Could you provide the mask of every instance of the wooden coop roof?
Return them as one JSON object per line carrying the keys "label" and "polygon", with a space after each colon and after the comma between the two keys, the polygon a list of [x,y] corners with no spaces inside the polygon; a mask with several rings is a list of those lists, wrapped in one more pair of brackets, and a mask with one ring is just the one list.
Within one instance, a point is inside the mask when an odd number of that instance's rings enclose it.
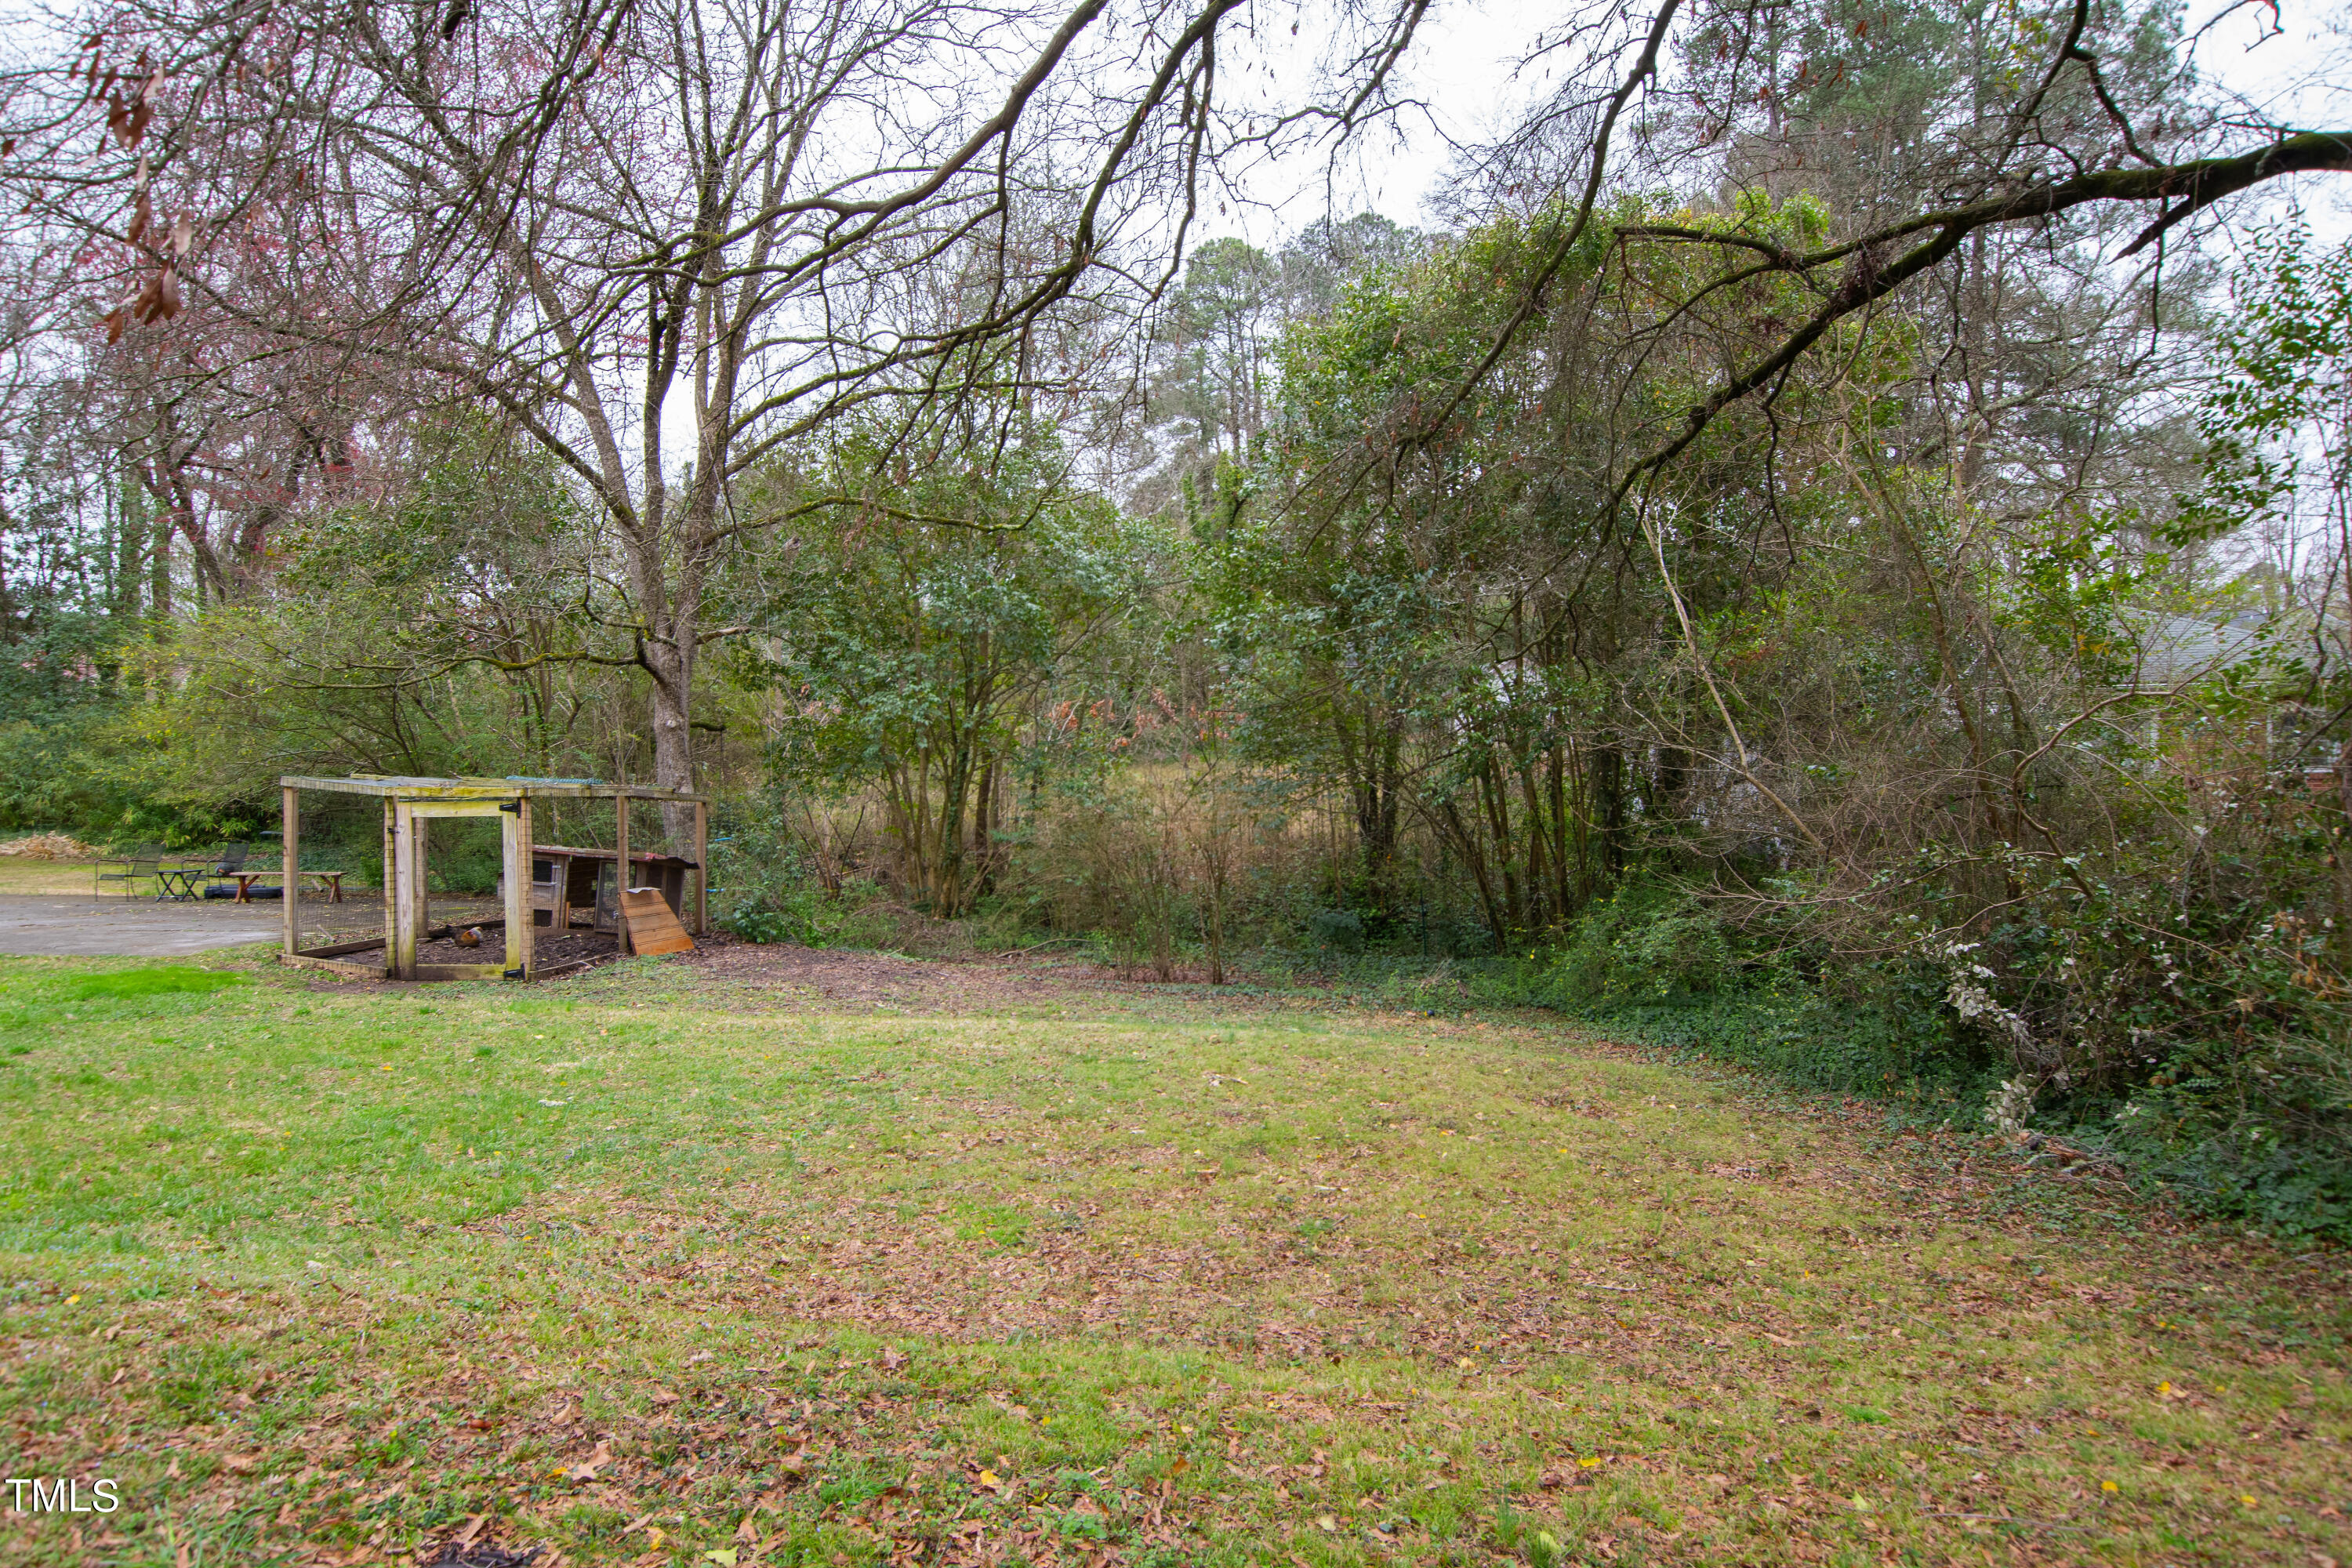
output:
{"label": "wooden coop roof", "polygon": [[339,778],[285,775],[278,781],[283,788],[412,800],[510,799],[520,795],[541,798],[619,799],[700,803],[707,798],[694,793],[642,785],[616,784],[599,780],[511,776],[504,778],[473,777],[437,777],[360,774]]}

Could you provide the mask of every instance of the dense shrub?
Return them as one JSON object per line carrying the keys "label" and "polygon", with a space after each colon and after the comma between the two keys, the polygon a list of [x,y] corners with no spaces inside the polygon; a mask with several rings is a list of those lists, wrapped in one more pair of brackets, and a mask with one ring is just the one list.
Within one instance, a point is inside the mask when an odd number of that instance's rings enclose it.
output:
{"label": "dense shrub", "polygon": [[1805,942],[1801,913],[1765,929],[1736,930],[1695,892],[1639,877],[1595,906],[1552,947],[1472,966],[1465,988],[1472,1001],[1549,1007],[1624,1036],[1762,1068],[1805,1084],[1910,1102],[1958,1130],[2006,1135],[1997,1107],[2003,1100],[2021,1128],[2039,1129],[2110,1156],[2147,1188],[2168,1187],[2202,1212],[2242,1219],[2282,1234],[2352,1237],[2352,1023],[2325,966],[2329,931],[2295,919],[2169,896],[2153,879],[2095,898],[2025,898],[1984,942],[1917,942],[1889,956],[1835,959]]}

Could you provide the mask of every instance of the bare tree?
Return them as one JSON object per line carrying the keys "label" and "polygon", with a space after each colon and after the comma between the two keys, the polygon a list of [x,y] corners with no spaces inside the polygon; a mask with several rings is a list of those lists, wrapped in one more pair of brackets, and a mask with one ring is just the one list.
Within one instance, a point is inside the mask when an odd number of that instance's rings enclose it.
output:
{"label": "bare tree", "polygon": [[[769,454],[850,414],[958,400],[996,419],[1078,390],[1098,366],[1101,318],[1132,315],[1163,284],[1223,150],[1241,141],[1343,132],[1378,110],[1422,10],[1342,12],[1324,100],[1245,122],[1223,110],[1220,58],[1244,0],[1085,0],[1066,13],[948,0],[497,0],[388,9],[346,0],[282,0],[239,10],[152,5],[113,13],[96,55],[136,49],[158,129],[98,160],[65,155],[74,93],[21,72],[10,110],[50,139],[26,177],[122,255],[124,277],[164,277],[202,310],[271,340],[254,353],[379,367],[409,391],[488,402],[553,453],[596,503],[613,544],[612,626],[651,683],[655,782],[691,784],[691,689],[701,651],[733,630],[706,613],[712,572],[732,542],[779,519],[736,510],[732,481]],[[232,285],[227,275],[272,258],[284,283],[268,291]]]}

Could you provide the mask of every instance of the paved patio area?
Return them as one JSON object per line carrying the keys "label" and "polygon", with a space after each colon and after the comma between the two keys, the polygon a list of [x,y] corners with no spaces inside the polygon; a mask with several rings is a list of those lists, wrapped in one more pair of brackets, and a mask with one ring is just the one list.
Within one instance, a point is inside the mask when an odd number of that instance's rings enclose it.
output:
{"label": "paved patio area", "polygon": [[215,949],[278,941],[282,931],[280,908],[276,902],[241,906],[221,901],[173,903],[150,900],[37,895],[0,895],[0,954],[55,956],[120,955],[158,957],[184,956]]}

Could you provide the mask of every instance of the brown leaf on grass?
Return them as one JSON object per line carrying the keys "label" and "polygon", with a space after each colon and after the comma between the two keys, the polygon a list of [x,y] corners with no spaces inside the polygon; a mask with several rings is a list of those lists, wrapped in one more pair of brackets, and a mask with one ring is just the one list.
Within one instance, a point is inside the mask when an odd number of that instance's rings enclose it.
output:
{"label": "brown leaf on grass", "polygon": [[600,1470],[614,1462],[608,1441],[600,1439],[586,1460],[563,1471],[565,1479],[580,1481],[594,1480]]}
{"label": "brown leaf on grass", "polygon": [[223,1455],[220,1461],[224,1468],[239,1474],[250,1474],[259,1467],[259,1459],[254,1456],[241,1455]]}

